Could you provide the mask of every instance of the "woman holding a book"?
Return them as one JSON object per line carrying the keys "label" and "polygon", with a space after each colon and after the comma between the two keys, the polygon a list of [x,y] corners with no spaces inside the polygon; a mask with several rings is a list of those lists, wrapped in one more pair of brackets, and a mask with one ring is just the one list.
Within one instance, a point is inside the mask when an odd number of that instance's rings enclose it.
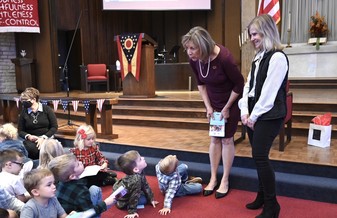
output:
{"label": "woman holding a book", "polygon": [[[229,191],[229,182],[228,178],[234,157],[235,151],[233,137],[236,131],[238,122],[240,119],[240,112],[238,106],[238,99],[240,98],[244,84],[244,79],[236,65],[233,57],[227,48],[215,42],[207,31],[201,27],[193,27],[187,34],[182,37],[182,44],[186,51],[190,59],[190,65],[196,77],[199,92],[202,98],[206,108],[206,115],[209,120],[214,118],[214,112],[221,112],[220,119],[226,120],[224,137],[211,136],[209,152],[211,168],[211,178],[202,195],[207,196],[212,194],[217,187],[215,198],[221,198],[226,196]],[[223,163],[223,174],[220,184],[217,180],[217,171],[221,158]]]}

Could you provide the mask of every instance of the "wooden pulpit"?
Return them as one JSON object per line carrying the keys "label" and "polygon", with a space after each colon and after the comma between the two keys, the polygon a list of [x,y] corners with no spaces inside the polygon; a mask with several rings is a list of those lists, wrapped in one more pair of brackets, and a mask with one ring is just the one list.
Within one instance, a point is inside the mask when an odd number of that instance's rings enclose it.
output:
{"label": "wooden pulpit", "polygon": [[[131,97],[146,98],[155,97],[155,79],[154,56],[154,49],[158,44],[149,36],[144,33],[141,33],[142,40],[141,55],[140,71],[139,76],[139,81],[134,77],[132,73],[127,73],[124,78],[123,83],[123,95],[119,97],[128,97],[133,98]],[[115,36],[115,41],[117,38]]]}
{"label": "wooden pulpit", "polygon": [[30,58],[14,58],[16,59],[11,59],[12,63],[16,64],[15,65],[16,85],[16,86],[18,93],[20,93],[24,91],[27,87],[36,87],[35,71],[34,64],[34,60]]}

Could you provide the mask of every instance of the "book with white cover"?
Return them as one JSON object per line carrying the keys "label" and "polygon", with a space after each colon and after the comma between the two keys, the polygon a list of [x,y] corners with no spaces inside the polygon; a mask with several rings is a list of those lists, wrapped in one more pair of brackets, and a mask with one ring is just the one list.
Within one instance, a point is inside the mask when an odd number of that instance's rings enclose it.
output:
{"label": "book with white cover", "polygon": [[222,137],[226,136],[225,135],[225,125],[226,121],[223,117],[220,121],[221,113],[219,112],[214,112],[213,114],[213,118],[210,118],[209,136]]}
{"label": "book with white cover", "polygon": [[82,212],[73,212],[69,214],[66,218],[88,218],[93,217],[96,213],[94,209],[93,208],[86,211]]}
{"label": "book with white cover", "polygon": [[93,165],[85,167],[85,168],[83,172],[80,176],[79,178],[82,178],[88,176],[92,176],[97,175],[97,174],[101,168],[101,166],[97,165]]}
{"label": "book with white cover", "polygon": [[119,198],[124,196],[127,192],[127,190],[124,185],[122,185],[116,189],[111,195],[112,196],[118,199]]}

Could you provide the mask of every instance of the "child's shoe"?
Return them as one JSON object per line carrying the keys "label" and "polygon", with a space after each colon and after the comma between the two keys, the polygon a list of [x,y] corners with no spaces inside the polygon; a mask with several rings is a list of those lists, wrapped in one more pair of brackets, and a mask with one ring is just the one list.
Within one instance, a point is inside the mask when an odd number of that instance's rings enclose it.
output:
{"label": "child's shoe", "polygon": [[116,184],[114,183],[118,180],[117,179],[116,177],[108,176],[103,180],[102,185],[103,186],[111,185]]}

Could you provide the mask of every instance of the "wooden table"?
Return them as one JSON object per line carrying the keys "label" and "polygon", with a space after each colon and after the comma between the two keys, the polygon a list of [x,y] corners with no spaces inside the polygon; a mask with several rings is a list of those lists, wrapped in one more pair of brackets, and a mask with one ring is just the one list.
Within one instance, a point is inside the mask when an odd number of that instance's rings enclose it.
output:
{"label": "wooden table", "polygon": [[[97,137],[102,138],[111,139],[118,138],[118,134],[113,134],[112,117],[112,105],[117,104],[119,100],[115,99],[105,99],[104,104],[103,102],[101,113],[100,111],[101,117],[101,132],[98,132],[98,118],[97,120],[98,113],[96,101],[97,99],[93,98],[75,97],[43,97],[40,101],[48,101],[48,105],[53,103],[49,103],[55,100],[68,101],[69,103],[68,107],[70,107],[71,101],[76,100],[82,101],[86,100],[90,101],[88,113],[85,114],[85,119],[86,123],[91,125],[94,129],[97,135]],[[16,94],[0,94],[1,101],[3,113],[3,122],[6,123],[10,122],[14,123],[18,123],[19,113],[21,110],[21,102],[18,109],[15,99],[20,97]],[[75,135],[74,129],[59,127],[57,133],[68,134]]]}
{"label": "wooden table", "polygon": [[105,99],[105,100],[102,107],[101,114],[101,131],[99,134],[97,127],[98,121],[97,123],[97,118],[98,112],[96,104],[92,101],[90,102],[89,109],[89,113],[86,113],[86,123],[89,123],[94,129],[97,135],[97,137],[111,139],[118,138],[118,134],[113,134],[112,113],[112,105],[118,103],[118,99]]}
{"label": "wooden table", "polygon": [[16,104],[15,97],[19,98],[20,97],[16,94],[17,95],[4,94],[0,94],[1,104],[3,116],[3,122],[6,123],[13,122],[11,123],[16,123],[18,122],[19,110]]}

